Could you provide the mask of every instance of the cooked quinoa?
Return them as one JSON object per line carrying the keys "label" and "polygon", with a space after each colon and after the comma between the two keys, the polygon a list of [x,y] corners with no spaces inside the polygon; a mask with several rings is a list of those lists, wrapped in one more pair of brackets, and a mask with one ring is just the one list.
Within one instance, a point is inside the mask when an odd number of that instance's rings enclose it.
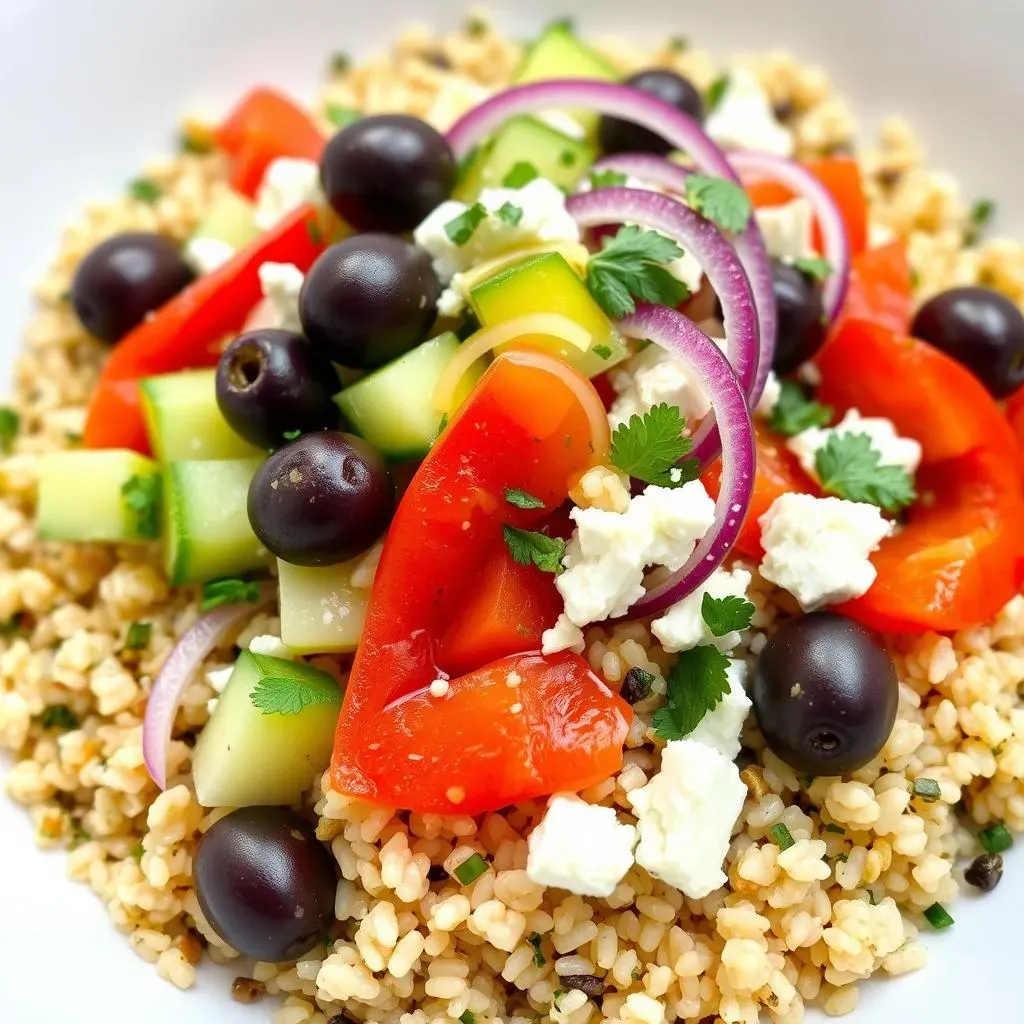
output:
{"label": "cooked quinoa", "polygon": [[[16,366],[13,401],[21,429],[0,467],[0,741],[16,758],[5,789],[30,814],[39,846],[67,848],[69,877],[93,887],[133,950],[179,989],[191,987],[204,954],[217,963],[237,962],[234,992],[241,1002],[274,995],[273,1024],[326,1024],[334,1015],[397,1024],[500,1019],[525,1024],[542,1014],[559,1024],[601,1019],[648,1024],[679,1018],[755,1023],[764,1009],[777,1024],[799,1023],[810,1002],[837,1016],[857,1007],[859,983],[874,974],[901,975],[925,965],[922,911],[954,902],[963,884],[957,866],[982,852],[964,820],[1024,830],[1024,713],[1017,690],[1024,676],[1024,597],[1014,598],[991,624],[951,636],[887,637],[900,680],[899,719],[881,755],[846,780],[800,778],[770,752],[753,726],[744,734],[748,798],[725,863],[729,885],[698,902],[634,867],[606,901],[543,889],[526,876],[527,835],[545,811],[541,800],[474,818],[399,813],[346,799],[311,779],[319,833],[338,861],[335,942],[294,964],[249,964],[224,944],[203,918],[193,886],[190,861],[198,838],[222,812],[205,813],[189,790],[190,737],[204,725],[213,688],[200,678],[187,691],[169,752],[170,789],[160,794],[142,763],[141,719],[152,680],[173,643],[198,615],[195,590],[168,588],[155,549],[38,542],[33,527],[34,465],[39,453],[77,445],[104,348],[84,335],[66,298],[75,266],[98,241],[123,230],[157,230],[184,240],[227,182],[219,156],[185,154],[142,169],[160,195],[91,205],[65,235],[60,252],[36,292],[37,308]],[[906,125],[894,119],[883,126],[878,146],[858,152],[869,190],[873,238],[906,237],[921,299],[956,284],[983,283],[1024,304],[1024,245],[975,238],[969,207],[953,176],[924,168],[924,150]],[[475,16],[459,31],[437,38],[424,28],[407,29],[390,53],[333,73],[320,102],[369,112],[408,111],[447,128],[459,96],[507,84],[521,49]],[[795,132],[801,157],[852,147],[853,116],[822,71],[779,52],[736,60],[755,72]],[[662,679],[671,661],[642,622],[585,631],[589,663],[616,690],[632,666]],[[643,702],[629,735],[622,771],[581,795],[634,821],[627,796],[657,772],[660,755]],[[624,73],[651,64],[674,68],[705,89],[721,71],[706,53],[668,41],[653,53],[614,41],[598,46]],[[757,608],[748,654],[756,654],[777,623],[796,612],[792,599],[756,579],[749,593]],[[468,887],[446,874],[472,851],[485,854],[490,868]],[[275,617],[260,612],[235,640],[280,632]],[[125,647],[133,621],[152,626],[143,649]],[[938,799],[913,795],[917,778],[937,782]],[[782,823],[795,842],[783,851],[771,827]],[[227,646],[206,666],[213,671],[232,660]]]}

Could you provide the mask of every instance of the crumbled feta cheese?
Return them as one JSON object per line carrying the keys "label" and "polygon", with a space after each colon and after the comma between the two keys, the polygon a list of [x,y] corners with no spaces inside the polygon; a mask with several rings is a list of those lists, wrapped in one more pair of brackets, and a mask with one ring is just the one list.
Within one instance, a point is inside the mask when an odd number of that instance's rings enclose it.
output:
{"label": "crumbled feta cheese", "polygon": [[765,554],[759,570],[763,577],[792,593],[805,612],[860,596],[870,588],[877,574],[868,557],[892,531],[892,524],[884,519],[876,506],[833,498],[817,498],[805,494],[789,493],[779,497],[759,520]]}
{"label": "crumbled feta cheese", "polygon": [[645,553],[647,564],[663,566],[672,571],[679,569],[688,559],[693,549],[714,522],[715,504],[700,481],[691,481],[678,488],[648,486],[642,493],[631,500],[627,515],[646,522],[650,538]]}
{"label": "crumbled feta cheese", "polygon": [[702,419],[710,410],[710,403],[686,362],[657,345],[650,345],[612,372],[611,382],[618,395],[609,412],[609,422],[613,429],[628,422],[633,415],[643,416],[655,405],[665,403],[679,408],[681,416],[688,423]]}
{"label": "crumbled feta cheese", "polygon": [[237,250],[230,244],[220,239],[204,237],[192,237],[185,244],[182,254],[185,260],[193,269],[199,275],[209,274],[224,264],[234,256]]}
{"label": "crumbled feta cheese", "polygon": [[713,710],[707,713],[697,726],[686,738],[713,748],[733,761],[740,753],[742,731],[752,705],[745,688],[747,669],[745,661],[732,658],[727,669],[730,690]]}
{"label": "crumbled feta cheese", "polygon": [[444,77],[432,103],[425,116],[425,120],[440,132],[445,132],[460,118],[471,109],[488,99],[492,94],[492,90],[460,75],[449,75]]}
{"label": "crumbled feta cheese", "polygon": [[275,322],[274,326],[295,331],[302,331],[298,308],[299,295],[305,277],[298,267],[290,263],[265,262],[259,267],[258,274],[263,295],[274,306]]}
{"label": "crumbled feta cheese", "polygon": [[257,192],[254,219],[256,226],[262,231],[269,230],[288,213],[304,203],[322,203],[324,199],[321,187],[319,165],[311,160],[291,158],[279,158],[269,164]]}
{"label": "crumbled feta cheese", "polygon": [[753,73],[745,69],[737,69],[730,73],[727,87],[719,103],[706,120],[704,128],[714,141],[726,148],[738,148],[762,151],[785,157],[791,156],[795,149],[795,140],[792,132],[777,121],[769,97]]}
{"label": "crumbled feta cheese", "polygon": [[873,449],[879,454],[879,464],[899,466],[907,471],[911,476],[916,472],[922,458],[922,446],[917,440],[900,437],[892,421],[882,417],[862,417],[857,409],[851,409],[838,425],[828,428],[809,428],[788,439],[787,446],[796,456],[804,470],[813,477],[817,478],[815,460],[817,452],[826,445],[831,435],[860,434],[867,435]]}
{"label": "crumbled feta cheese", "polygon": [[271,656],[287,660],[292,660],[294,656],[291,650],[285,645],[280,637],[270,634],[255,636],[249,643],[249,650],[254,654]]}
{"label": "crumbled feta cheese", "polygon": [[544,123],[549,127],[574,140],[583,140],[586,136],[586,129],[579,121],[564,111],[553,110],[541,112],[534,115],[536,119]]}
{"label": "crumbled feta cheese", "polygon": [[585,646],[582,630],[571,621],[563,612],[558,618],[554,627],[545,630],[542,636],[542,648],[541,653],[546,656],[566,650],[576,653],[582,653]]}
{"label": "crumbled feta cheese", "polygon": [[686,285],[691,294],[695,294],[700,290],[704,275],[700,262],[688,249],[682,256],[666,265],[668,272],[679,281]]}
{"label": "crumbled feta cheese", "polygon": [[207,710],[209,714],[212,714],[216,707],[221,694],[228,683],[234,671],[234,666],[227,666],[222,668],[208,670],[205,674],[205,680],[218,696],[211,698],[207,701]]}
{"label": "crumbled feta cheese", "polygon": [[551,800],[543,820],[531,833],[528,839],[527,876],[538,884],[567,890],[578,895],[608,897],[633,865],[633,848],[636,842],[636,830],[633,826],[619,823],[614,808],[591,805],[567,796],[556,795]]}
{"label": "crumbled feta cheese", "polygon": [[763,419],[770,419],[775,408],[778,403],[782,393],[782,383],[774,371],[769,371],[767,376],[762,394],[754,410],[755,415]]}
{"label": "crumbled feta cheese", "polygon": [[[445,228],[453,220],[467,211],[467,205],[453,199],[442,203],[414,231],[414,241],[429,253],[439,279],[447,285],[455,275],[483,261],[531,243],[543,242],[562,243],[579,243],[580,237],[578,225],[566,209],[565,196],[559,188],[546,179],[537,178],[520,189],[485,189],[478,200],[490,214],[478,225],[469,239],[460,247],[449,238]],[[506,202],[522,209],[522,216],[516,225],[494,215]]]}
{"label": "crumbled feta cheese", "polygon": [[722,868],[730,843],[732,830],[744,804],[747,791],[734,762],[712,747],[689,739],[670,741],[663,751],[661,770],[644,786],[629,792],[628,798],[637,816],[639,840],[635,860],[652,875],[675,887],[692,899],[701,899],[722,886],[727,880]]}
{"label": "crumbled feta cheese", "polygon": [[813,229],[814,219],[813,210],[809,200],[801,197],[785,204],[757,209],[755,215],[769,255],[776,259],[789,263],[802,259],[814,257],[816,253],[813,243]]}
{"label": "crumbled feta cheese", "polygon": [[741,635],[738,631],[732,631],[721,637],[715,637],[708,628],[702,613],[702,603],[706,594],[718,599],[732,596],[745,598],[751,579],[750,572],[738,568],[731,571],[724,569],[717,569],[704,584],[691,594],[670,607],[663,616],[654,620],[651,626],[652,632],[667,652],[674,653],[688,650],[701,644],[713,645],[723,653],[730,651],[740,643]]}

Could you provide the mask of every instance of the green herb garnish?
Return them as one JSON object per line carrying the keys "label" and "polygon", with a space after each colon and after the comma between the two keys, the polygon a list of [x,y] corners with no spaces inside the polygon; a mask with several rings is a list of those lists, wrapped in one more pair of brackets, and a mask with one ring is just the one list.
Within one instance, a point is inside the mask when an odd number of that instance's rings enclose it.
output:
{"label": "green herb garnish", "polygon": [[612,356],[612,349],[607,345],[602,344],[592,345],[591,350],[602,359],[607,360]]}
{"label": "green herb garnish", "polygon": [[318,245],[322,244],[324,240],[321,228],[317,220],[313,219],[307,219],[305,223],[306,232],[310,240],[314,245]]}
{"label": "green herb garnish", "polygon": [[970,219],[972,224],[979,228],[983,228],[991,221],[995,214],[996,210],[996,205],[994,201],[990,199],[979,199],[972,206],[970,213]]}
{"label": "green herb garnish", "polygon": [[462,213],[445,224],[444,230],[451,243],[461,247],[467,243],[480,225],[488,217],[488,210],[480,203],[475,203]]}
{"label": "green herb garnish", "polygon": [[137,532],[141,537],[154,539],[160,536],[160,514],[161,478],[157,475],[141,475],[135,474],[121,488],[122,499],[127,509],[135,514]]}
{"label": "green herb garnish", "polygon": [[152,204],[160,198],[163,193],[162,189],[152,180],[145,178],[138,178],[129,183],[129,191],[132,197],[138,200]]}
{"label": "green herb garnish", "polygon": [[682,653],[667,677],[667,703],[654,714],[652,723],[657,735],[666,740],[681,739],[693,732],[707,714],[719,704],[730,689],[727,674],[729,659],[712,646],[698,646]]}
{"label": "green herb garnish", "polygon": [[997,823],[979,832],[978,838],[983,848],[990,854],[998,854],[1008,851],[1015,843],[1012,835],[1003,823]]}
{"label": "green herb garnish", "polygon": [[670,38],[667,44],[667,49],[672,53],[681,53],[687,51],[690,47],[690,40],[686,37],[681,35],[677,35]]}
{"label": "green herb garnish", "polygon": [[0,407],[0,451],[9,452],[12,444],[18,433],[20,425],[20,415],[9,407]]}
{"label": "green herb garnish", "polygon": [[507,503],[521,509],[536,509],[544,507],[544,501],[529,493],[524,490],[517,488],[506,488],[505,493],[505,499]]}
{"label": "green herb garnish", "polygon": [[755,607],[751,602],[742,597],[733,595],[720,598],[716,598],[706,591],[702,599],[701,611],[702,616],[710,632],[716,637],[722,637],[733,631],[741,631],[749,628]]}
{"label": "green herb garnish", "polygon": [[845,835],[845,830],[841,827],[835,824],[829,823],[824,826],[824,831],[827,832],[840,835]]}
{"label": "green herb garnish", "polygon": [[723,74],[714,80],[709,87],[705,96],[705,105],[707,113],[710,113],[717,108],[725,94],[729,86],[730,79],[728,74]]}
{"label": "green herb garnish", "polygon": [[236,578],[223,578],[209,581],[203,584],[200,611],[205,612],[222,605],[242,603],[258,603],[260,595],[259,585],[255,582]]}
{"label": "green herb garnish", "polygon": [[642,416],[634,414],[627,423],[621,425],[612,433],[611,460],[614,465],[630,475],[646,483],[667,487],[679,486],[696,477],[697,468],[693,460],[680,461],[690,452],[692,445],[691,439],[683,435],[685,423],[677,407],[661,402]]}
{"label": "green herb garnish", "polygon": [[785,436],[793,436],[807,429],[827,425],[832,417],[832,409],[809,398],[799,384],[791,381],[782,381],[780,396],[771,413],[770,426],[776,432]]}
{"label": "green herb garnish", "polygon": [[793,261],[793,266],[803,274],[815,281],[823,281],[832,274],[833,268],[829,261],[822,257],[802,257]]}
{"label": "green herb garnish", "polygon": [[458,881],[464,886],[468,886],[487,871],[488,867],[486,860],[478,853],[474,852],[471,856],[455,867],[453,872]]}
{"label": "green herb garnish", "polygon": [[466,1010],[458,1018],[461,1024],[476,1024],[476,1016],[471,1010]]}
{"label": "green herb garnish", "polygon": [[126,635],[124,646],[126,650],[140,650],[145,648],[149,643],[152,631],[152,626],[149,622],[135,621],[129,625]]}
{"label": "green herb garnish", "polygon": [[752,205],[749,197],[740,185],[726,179],[694,174],[688,177],[686,184],[686,199],[691,207],[725,231],[735,233],[743,231],[749,222],[752,212]]}
{"label": "green herb garnish", "polygon": [[577,160],[576,154],[570,150],[563,150],[559,157],[559,162],[562,167],[570,167],[574,166]]}
{"label": "green herb garnish", "polygon": [[912,789],[913,795],[921,798],[927,801],[932,802],[939,800],[941,796],[941,788],[939,782],[930,778],[919,778],[913,781]]}
{"label": "green herb garnish", "polygon": [[66,705],[62,704],[46,706],[39,716],[39,723],[44,730],[54,730],[69,731],[77,728],[80,724],[78,716]]}
{"label": "green herb garnish", "polygon": [[628,177],[625,173],[612,169],[603,169],[590,172],[589,180],[593,189],[609,187],[621,186],[626,184]]}
{"label": "green herb garnish", "polygon": [[939,931],[947,929],[955,923],[953,918],[940,903],[935,903],[929,907],[924,911],[924,915],[928,922],[934,930]]}
{"label": "green herb garnish", "polygon": [[546,963],[546,959],[541,948],[542,942],[542,938],[539,933],[533,932],[527,938],[528,943],[533,947],[533,962],[536,967],[543,967]]}
{"label": "green herb garnish", "polygon": [[332,125],[340,129],[360,119],[361,115],[358,111],[341,105],[332,103],[327,105],[325,109],[325,115]]}
{"label": "green herb garnish", "polygon": [[769,830],[769,834],[773,842],[778,846],[781,851],[785,851],[795,845],[795,841],[789,829],[785,824],[780,822],[772,826]]}
{"label": "green herb garnish", "polygon": [[517,161],[505,176],[502,182],[503,188],[516,189],[521,188],[530,182],[540,177],[539,171],[535,165],[526,161]]}
{"label": "green herb garnish", "polygon": [[282,438],[287,441],[295,440],[302,435],[302,431],[297,429],[295,430],[290,430],[282,432]]}
{"label": "green herb garnish", "polygon": [[519,529],[504,523],[502,529],[506,545],[514,561],[524,565],[534,565],[542,571],[559,575],[563,570],[562,561],[565,551],[565,542],[559,538],[550,537],[541,533]]}
{"label": "green herb garnish", "polygon": [[343,74],[349,70],[351,66],[351,59],[348,53],[341,51],[337,51],[331,55],[329,63],[330,71],[335,74]]}
{"label": "green herb garnish", "polygon": [[881,464],[879,452],[872,447],[870,437],[864,433],[830,433],[825,445],[815,453],[815,470],[824,491],[845,499],[873,504],[887,511],[894,512],[912,503],[917,495],[909,473],[900,466]]}
{"label": "green herb garnish", "polygon": [[507,201],[494,213],[498,218],[511,226],[517,226],[523,218],[523,208]]}
{"label": "green herb garnish", "polygon": [[288,671],[282,673],[280,659],[270,657],[249,652],[261,675],[250,693],[250,700],[253,706],[265,714],[293,715],[301,713],[305,708],[316,705],[340,705],[341,692],[335,680],[327,673],[301,663],[290,665]]}

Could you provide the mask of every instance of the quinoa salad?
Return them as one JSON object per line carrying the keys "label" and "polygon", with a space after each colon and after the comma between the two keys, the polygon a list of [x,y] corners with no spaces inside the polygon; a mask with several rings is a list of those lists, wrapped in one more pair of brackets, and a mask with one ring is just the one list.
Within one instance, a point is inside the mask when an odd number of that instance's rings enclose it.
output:
{"label": "quinoa salad", "polygon": [[275,1024],[553,1024],[799,1023],[812,1006],[836,1016],[856,1011],[863,981],[925,969],[927,933],[954,928],[958,896],[993,892],[1024,819],[1024,315],[1024,244],[986,236],[994,202],[965,197],[952,175],[928,169],[913,130],[893,118],[874,140],[856,140],[854,114],[823,72],[781,51],[717,61],[681,35],[644,47],[556,20],[521,42],[477,12],[447,35],[410,26],[386,53],[360,63],[339,52],[313,105],[258,82],[222,118],[185,117],[178,155],[147,164],[120,197],[90,206],[70,227],[42,283],[0,428],[0,745],[12,754],[3,788],[30,816],[39,847],[66,849],[68,878],[93,888],[131,949],[178,989],[192,988],[205,960],[230,968],[232,995]]}

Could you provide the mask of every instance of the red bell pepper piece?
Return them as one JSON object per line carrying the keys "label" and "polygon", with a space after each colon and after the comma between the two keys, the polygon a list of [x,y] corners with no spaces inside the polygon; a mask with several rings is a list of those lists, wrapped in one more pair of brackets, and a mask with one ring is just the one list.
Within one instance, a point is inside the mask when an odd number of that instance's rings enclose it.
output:
{"label": "red bell pepper piece", "polygon": [[303,205],[282,219],[275,227],[250,243],[223,266],[201,277],[128,334],[112,352],[103,369],[89,408],[83,443],[89,448],[128,448],[147,454],[149,446],[139,400],[138,382],[142,377],[217,364],[224,339],[240,328],[262,295],[257,271],[264,262],[291,262],[305,272],[325,248],[315,206]]}
{"label": "red bell pepper piece", "polygon": [[286,96],[270,88],[262,86],[251,90],[228,115],[215,133],[217,144],[229,157],[231,162],[231,185],[236,191],[254,198],[267,168],[273,160],[284,157],[302,158],[319,162],[326,140],[309,114]]}
{"label": "red bell pepper piece", "polygon": [[[339,791],[379,803],[423,812],[475,813],[558,790],[581,788],[617,769],[631,716],[629,707],[603,685],[582,659],[569,653],[546,659],[534,653],[517,653],[450,679],[446,696],[430,696],[430,682],[451,672],[442,660],[444,636],[467,603],[474,604],[473,585],[503,539],[502,524],[535,530],[552,509],[564,503],[572,477],[606,455],[608,443],[607,421],[594,389],[564,363],[537,352],[509,352],[498,358],[439,439],[407,489],[387,535],[368,610],[363,636],[350,676],[335,741],[331,780]],[[543,501],[544,508],[519,510],[504,499],[507,488],[521,488]]]}

